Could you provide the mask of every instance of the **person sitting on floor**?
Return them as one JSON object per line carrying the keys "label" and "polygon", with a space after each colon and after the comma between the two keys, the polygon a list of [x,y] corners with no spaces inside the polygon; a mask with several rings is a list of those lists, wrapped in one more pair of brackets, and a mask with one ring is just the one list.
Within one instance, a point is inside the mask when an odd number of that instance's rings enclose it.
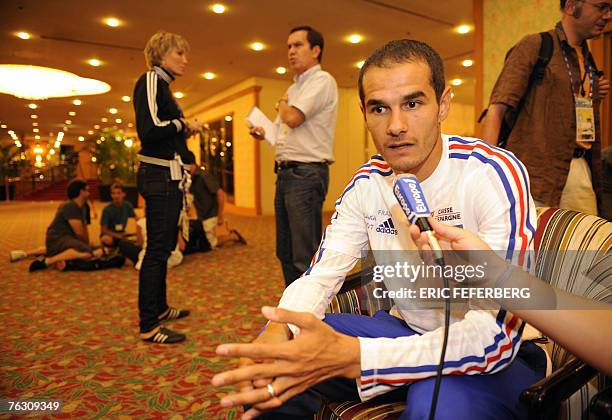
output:
{"label": "person sitting on floor", "polygon": [[29,268],[30,272],[44,269],[51,265],[57,264],[57,268],[63,270],[66,266],[66,260],[90,259],[101,254],[101,250],[94,250],[90,244],[84,205],[89,197],[88,185],[83,179],[74,179],[68,184],[67,191],[68,200],[60,205],[53,220],[47,230],[45,255],[42,255],[32,262]]}
{"label": "person sitting on floor", "polygon": [[118,249],[120,254],[126,256],[135,264],[137,263],[139,254],[142,248],[132,240],[128,239],[131,235],[126,232],[126,228],[129,218],[137,218],[131,203],[125,200],[126,194],[121,183],[113,183],[110,189],[112,201],[103,209],[101,221],[101,232],[100,241],[104,246]]}
{"label": "person sitting on floor", "polygon": [[[218,181],[209,174],[211,173],[202,171],[194,162],[190,169],[192,180],[190,192],[193,194],[193,200],[197,213],[197,218],[202,224],[207,239],[213,249],[224,245],[230,241],[238,242],[242,244],[246,245],[246,241],[243,237],[237,230],[228,228],[224,218],[224,211],[226,196],[224,190],[220,188]],[[217,236],[215,227],[224,225],[227,227],[228,234]],[[195,162],[195,155],[192,160]]]}

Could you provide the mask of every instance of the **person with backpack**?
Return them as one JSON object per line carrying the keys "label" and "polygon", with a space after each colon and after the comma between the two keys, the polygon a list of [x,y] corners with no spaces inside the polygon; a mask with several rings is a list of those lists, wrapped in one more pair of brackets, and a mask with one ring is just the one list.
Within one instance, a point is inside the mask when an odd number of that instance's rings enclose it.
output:
{"label": "person with backpack", "polygon": [[597,215],[596,193],[601,179],[599,104],[609,91],[609,82],[597,68],[586,41],[601,34],[610,18],[611,0],[560,0],[562,18],[553,30],[544,33],[527,35],[509,51],[504,66],[491,94],[482,136],[488,143],[508,148],[526,166],[530,176],[531,192],[538,206],[551,206],[571,209]]}

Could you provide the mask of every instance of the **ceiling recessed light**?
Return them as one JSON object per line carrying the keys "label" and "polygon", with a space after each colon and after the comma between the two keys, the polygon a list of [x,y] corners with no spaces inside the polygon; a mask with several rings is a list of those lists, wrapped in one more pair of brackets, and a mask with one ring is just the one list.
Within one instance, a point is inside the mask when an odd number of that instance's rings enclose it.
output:
{"label": "ceiling recessed light", "polygon": [[73,104],[77,106],[80,106],[82,103],[82,101],[78,99],[76,99],[72,101]]}
{"label": "ceiling recessed light", "polygon": [[122,119],[118,118],[114,121],[118,124],[122,123]]}
{"label": "ceiling recessed light", "polygon": [[263,43],[259,42],[254,42],[250,44],[250,48],[255,51],[262,51],[265,47],[265,45]]}
{"label": "ceiling recessed light", "polygon": [[32,122],[32,126],[37,127],[38,126],[38,122]]}
{"label": "ceiling recessed light", "polygon": [[471,27],[470,25],[461,25],[457,27],[456,26],[455,30],[457,33],[462,34],[466,34],[470,32],[472,28]]}
{"label": "ceiling recessed light", "polygon": [[365,63],[365,60],[361,60],[355,64],[357,68],[361,69]]}
{"label": "ceiling recessed light", "polygon": [[19,32],[15,35],[21,39],[26,40],[27,40],[31,38],[31,35],[29,33],[25,32]]}
{"label": "ceiling recessed light", "polygon": [[68,119],[66,121],[65,119],[65,124],[69,125],[72,124],[72,121]]}
{"label": "ceiling recessed light", "polygon": [[287,71],[288,70],[284,67],[280,66],[278,67],[277,67],[275,71],[276,71],[277,74],[281,74],[282,75],[286,73]]}
{"label": "ceiling recessed light", "polygon": [[128,123],[128,127],[131,127],[129,128],[133,127],[133,123]]}
{"label": "ceiling recessed light", "polygon": [[210,7],[211,11],[212,11],[217,14],[223,14],[226,10],[226,6],[222,4],[218,3],[217,3],[215,4],[214,4]]}
{"label": "ceiling recessed light", "polygon": [[110,17],[112,18],[108,18],[104,21],[107,26],[114,27],[118,27],[121,23],[118,19],[114,18]]}
{"label": "ceiling recessed light", "polygon": [[33,128],[33,130],[31,130],[35,133],[39,133],[37,132],[41,131],[37,128]]}
{"label": "ceiling recessed light", "polygon": [[115,108],[109,108],[109,110],[108,110],[110,114],[117,114],[118,112],[119,111]]}
{"label": "ceiling recessed light", "polygon": [[360,43],[363,39],[363,36],[359,34],[352,34],[347,37],[347,41],[352,44],[356,44]]}
{"label": "ceiling recessed light", "polygon": [[178,91],[179,92],[175,92],[174,95],[175,98],[180,99],[184,97],[186,95],[182,92]]}
{"label": "ceiling recessed light", "polygon": [[224,117],[224,120],[228,122],[231,122],[233,119],[234,118],[230,115],[228,115]]}
{"label": "ceiling recessed light", "polygon": [[96,125],[93,126],[93,128],[97,130],[98,129],[100,129],[100,126],[96,124]]}
{"label": "ceiling recessed light", "polygon": [[76,116],[76,112],[72,111],[71,111],[67,113],[69,114],[67,115],[72,116]]}
{"label": "ceiling recessed light", "polygon": [[462,66],[465,67],[470,67],[474,64],[473,60],[469,59],[467,59],[462,61]]}
{"label": "ceiling recessed light", "polygon": [[1,126],[0,124],[0,128],[5,129],[7,128],[7,125],[6,124],[2,124]]}
{"label": "ceiling recessed light", "polygon": [[93,58],[87,61],[89,65],[96,67],[100,66],[102,63],[99,59]]}
{"label": "ceiling recessed light", "polygon": [[40,135],[35,135],[35,139],[38,140],[41,138]]}
{"label": "ceiling recessed light", "polygon": [[108,122],[108,118],[104,117],[102,117],[101,120],[101,122],[105,122],[104,123]]}
{"label": "ceiling recessed light", "polygon": [[33,119],[37,119],[39,117],[35,114],[32,114],[30,117]]}
{"label": "ceiling recessed light", "polygon": [[216,74],[212,72],[206,72],[202,74],[202,77],[206,79],[207,80],[211,80],[215,78],[216,78]]}
{"label": "ceiling recessed light", "polygon": [[31,103],[27,106],[31,109],[37,109],[38,107],[38,105],[34,103]]}
{"label": "ceiling recessed light", "polygon": [[63,129],[64,132],[68,131],[68,127],[64,126]]}
{"label": "ceiling recessed light", "polygon": [[94,133],[94,131],[92,130],[88,130],[88,135],[93,135]]}
{"label": "ceiling recessed light", "polygon": [[132,97],[125,95],[127,96],[122,96],[121,100],[124,102],[130,102],[131,98]]}
{"label": "ceiling recessed light", "polygon": [[459,86],[463,83],[462,79],[456,78],[457,79],[452,79],[450,83],[454,86]]}
{"label": "ceiling recessed light", "polygon": [[85,140],[84,136],[78,136],[78,140],[79,142],[83,142]]}

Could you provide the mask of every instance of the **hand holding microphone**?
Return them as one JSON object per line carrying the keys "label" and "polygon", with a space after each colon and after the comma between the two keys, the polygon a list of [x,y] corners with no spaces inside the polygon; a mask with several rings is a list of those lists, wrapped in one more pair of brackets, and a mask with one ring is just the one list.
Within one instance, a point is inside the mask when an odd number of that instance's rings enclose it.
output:
{"label": "hand holding microphone", "polygon": [[428,220],[430,213],[425,197],[417,178],[411,174],[401,174],[395,179],[393,190],[394,194],[410,223],[416,225],[421,231],[426,233],[429,243],[434,255],[434,260],[439,266],[444,266],[444,259],[442,251],[432,228]]}

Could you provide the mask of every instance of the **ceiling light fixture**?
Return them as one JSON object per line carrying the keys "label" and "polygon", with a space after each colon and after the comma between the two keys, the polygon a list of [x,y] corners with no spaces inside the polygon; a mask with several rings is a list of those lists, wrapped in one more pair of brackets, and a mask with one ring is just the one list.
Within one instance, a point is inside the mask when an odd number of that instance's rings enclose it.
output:
{"label": "ceiling light fixture", "polygon": [[365,60],[361,60],[355,64],[357,68],[361,69],[365,63]]}
{"label": "ceiling light fixture", "polygon": [[82,101],[78,99],[76,99],[72,101],[73,104],[77,106],[80,106],[82,103]]}
{"label": "ceiling light fixture", "polygon": [[72,116],[76,116],[76,112],[72,111],[71,111],[67,113],[69,114],[67,115]]}
{"label": "ceiling light fixture", "polygon": [[25,32],[19,32],[15,34],[17,35],[16,36],[23,40],[27,40],[31,38],[31,35],[29,33]]}
{"label": "ceiling light fixture", "polygon": [[88,130],[88,135],[93,135],[94,133],[94,131],[92,130]]}
{"label": "ceiling light fixture", "polygon": [[109,108],[109,110],[108,110],[110,114],[117,114],[118,112],[119,111],[115,108]]}
{"label": "ceiling light fixture", "polygon": [[37,128],[33,128],[33,130],[31,130],[35,133],[39,133],[37,132],[41,131]]}
{"label": "ceiling light fixture", "polygon": [[210,7],[211,11],[217,14],[223,14],[226,10],[226,6],[222,4],[218,3],[211,5]]}
{"label": "ceiling light fixture", "polygon": [[38,140],[42,137],[39,135],[35,135],[35,139]]}
{"label": "ceiling light fixture", "polygon": [[39,125],[38,122],[32,122],[32,126],[37,127]]}
{"label": "ceiling light fixture", "polygon": [[104,123],[108,122],[108,118],[104,117],[102,117],[101,120],[101,122],[105,122]]}
{"label": "ceiling light fixture", "polygon": [[0,128],[5,129],[7,128],[7,125],[6,124],[2,124],[1,126],[0,124]]}
{"label": "ceiling light fixture", "polygon": [[72,124],[72,121],[68,119],[66,121],[65,119],[65,124],[70,125]]}
{"label": "ceiling light fixture", "polygon": [[469,67],[473,66],[474,62],[472,61],[474,60],[468,59],[462,61],[462,66],[465,67]]}
{"label": "ceiling light fixture", "polygon": [[84,136],[78,136],[78,141],[80,142],[84,142],[85,140]]}
{"label": "ceiling light fixture", "polygon": [[112,17],[105,19],[105,21],[104,21],[107,26],[114,27],[118,27],[121,23],[118,19]]}
{"label": "ceiling light fixture", "polygon": [[276,73],[282,75],[286,74],[287,70],[285,67],[280,66],[275,69]]}
{"label": "ceiling light fixture", "polygon": [[182,92],[178,91],[174,93],[174,97],[178,99],[181,99],[186,95]]}
{"label": "ceiling light fixture", "polygon": [[228,115],[224,117],[224,120],[227,122],[231,122],[233,119],[234,118],[230,115]]}
{"label": "ceiling light fixture", "polygon": [[93,58],[87,61],[88,64],[94,67],[98,67],[101,66],[102,62],[99,59]]}
{"label": "ceiling light fixture", "polygon": [[452,79],[450,83],[454,86],[459,86],[463,83],[462,79],[456,78],[457,79]]}
{"label": "ceiling light fixture", "polygon": [[265,47],[264,43],[258,42],[257,41],[250,44],[250,48],[255,51],[262,51]]}
{"label": "ceiling light fixture", "polygon": [[96,125],[93,126],[93,128],[97,130],[98,129],[100,129],[100,126],[96,124]]}
{"label": "ceiling light fixture", "polygon": [[131,98],[132,97],[125,95],[127,96],[122,96],[121,100],[124,102],[130,102]]}
{"label": "ceiling light fixture", "polygon": [[114,121],[118,124],[122,123],[122,119],[120,118],[118,118]]}
{"label": "ceiling light fixture", "polygon": [[212,72],[206,72],[202,74],[202,77],[206,79],[207,80],[211,80],[215,78],[216,78],[216,74]]}
{"label": "ceiling light fixture", "polygon": [[38,107],[38,105],[34,103],[31,103],[27,106],[31,109],[37,109]]}
{"label": "ceiling light fixture", "polygon": [[470,25],[464,25],[466,24],[462,25],[461,25],[455,28],[455,31],[460,34],[466,34],[472,31],[470,30],[472,29]]}
{"label": "ceiling light fixture", "polygon": [[57,97],[64,97],[78,95],[89,95],[100,94],[108,92],[111,87],[106,83],[92,79],[84,78],[72,73],[56,69],[38,66],[7,64],[2,64],[0,67],[0,93],[7,93],[23,99],[38,100]]}
{"label": "ceiling light fixture", "polygon": [[348,42],[352,44],[356,44],[360,43],[363,39],[363,36],[359,34],[351,34],[346,38]]}
{"label": "ceiling light fixture", "polygon": [[39,117],[35,114],[32,114],[30,117],[33,119],[37,119]]}

